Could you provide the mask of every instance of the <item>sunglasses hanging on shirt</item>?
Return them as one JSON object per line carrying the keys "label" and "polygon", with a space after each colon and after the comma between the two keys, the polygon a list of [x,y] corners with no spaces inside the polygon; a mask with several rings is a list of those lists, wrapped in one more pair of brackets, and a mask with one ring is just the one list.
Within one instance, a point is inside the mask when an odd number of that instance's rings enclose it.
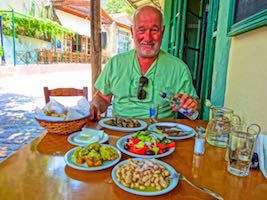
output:
{"label": "sunglasses hanging on shirt", "polygon": [[[135,67],[135,61],[137,60],[136,55],[136,51],[133,56],[131,72],[129,74],[129,91],[128,98],[129,102],[141,102],[145,103],[152,102],[154,98],[154,82],[156,74],[158,62],[158,58],[156,59],[156,63],[154,64],[153,62],[154,68],[153,76],[150,76],[150,78],[146,77],[142,75],[141,76],[139,79],[139,83],[136,81],[138,81],[138,77],[134,77],[133,75],[134,65]],[[136,96],[136,91],[137,93],[137,99]],[[138,62],[136,65],[139,65]],[[141,70],[139,70],[140,72],[141,75]],[[148,86],[149,84],[149,88]]]}
{"label": "sunglasses hanging on shirt", "polygon": [[144,86],[145,88],[148,84],[148,78],[144,76],[141,76],[139,80],[139,84],[138,89],[137,96],[139,100],[142,100],[146,98],[146,91],[144,90]]}

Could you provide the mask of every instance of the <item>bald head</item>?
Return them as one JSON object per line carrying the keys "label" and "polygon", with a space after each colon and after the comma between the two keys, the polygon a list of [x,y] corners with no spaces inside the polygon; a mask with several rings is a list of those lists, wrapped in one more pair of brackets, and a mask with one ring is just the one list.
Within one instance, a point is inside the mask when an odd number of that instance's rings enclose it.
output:
{"label": "bald head", "polygon": [[136,23],[136,19],[139,19],[137,18],[142,17],[142,15],[146,14],[150,15],[152,14],[157,16],[157,17],[160,21],[160,22],[162,29],[164,25],[163,16],[160,10],[155,7],[151,6],[144,6],[144,7],[137,9],[134,14],[133,19],[133,25],[134,27]]}
{"label": "bald head", "polygon": [[134,41],[136,49],[137,56],[140,58],[148,58],[155,59],[159,53],[162,40],[164,32],[164,29],[162,13],[157,8],[149,6],[145,6],[137,10],[135,13],[133,22],[134,22],[133,26],[131,27],[131,31]]}

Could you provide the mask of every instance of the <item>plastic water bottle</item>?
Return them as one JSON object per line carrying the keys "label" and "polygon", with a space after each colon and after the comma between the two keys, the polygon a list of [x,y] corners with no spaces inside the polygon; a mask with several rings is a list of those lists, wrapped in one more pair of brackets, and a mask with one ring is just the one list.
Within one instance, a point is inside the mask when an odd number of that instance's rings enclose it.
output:
{"label": "plastic water bottle", "polygon": [[153,103],[150,104],[149,112],[150,120],[150,124],[157,123],[158,113],[158,105],[157,105]]}
{"label": "plastic water bottle", "polygon": [[179,108],[179,103],[180,105],[179,101],[181,100],[177,99],[177,100],[171,97],[167,97],[167,94],[164,92],[160,92],[160,96],[164,99],[169,102],[171,106],[175,105],[175,108],[179,110],[178,111],[187,117],[191,120],[195,120],[198,117],[199,113],[198,111],[194,111],[193,109],[189,109],[187,110],[183,108]]}

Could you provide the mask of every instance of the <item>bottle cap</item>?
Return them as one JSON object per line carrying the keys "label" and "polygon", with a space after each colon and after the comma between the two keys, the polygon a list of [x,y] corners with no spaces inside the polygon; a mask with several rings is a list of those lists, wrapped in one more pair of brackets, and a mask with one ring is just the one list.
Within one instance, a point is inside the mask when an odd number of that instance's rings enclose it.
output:
{"label": "bottle cap", "polygon": [[160,95],[162,98],[166,98],[167,96],[168,95],[164,92],[161,92]]}
{"label": "bottle cap", "polygon": [[197,134],[201,135],[205,135],[205,128],[204,128],[200,126],[199,125],[196,129]]}

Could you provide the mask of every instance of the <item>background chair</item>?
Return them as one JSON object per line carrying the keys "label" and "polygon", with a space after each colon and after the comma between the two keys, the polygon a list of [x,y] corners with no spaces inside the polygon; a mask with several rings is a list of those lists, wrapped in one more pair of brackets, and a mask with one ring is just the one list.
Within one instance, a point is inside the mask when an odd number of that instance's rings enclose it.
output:
{"label": "background chair", "polygon": [[88,101],[88,87],[83,87],[83,89],[69,88],[62,88],[50,89],[49,91],[48,87],[44,87],[43,90],[44,88],[45,103],[47,104],[50,100],[50,96],[55,96],[59,97],[66,96],[82,96],[86,98]]}

